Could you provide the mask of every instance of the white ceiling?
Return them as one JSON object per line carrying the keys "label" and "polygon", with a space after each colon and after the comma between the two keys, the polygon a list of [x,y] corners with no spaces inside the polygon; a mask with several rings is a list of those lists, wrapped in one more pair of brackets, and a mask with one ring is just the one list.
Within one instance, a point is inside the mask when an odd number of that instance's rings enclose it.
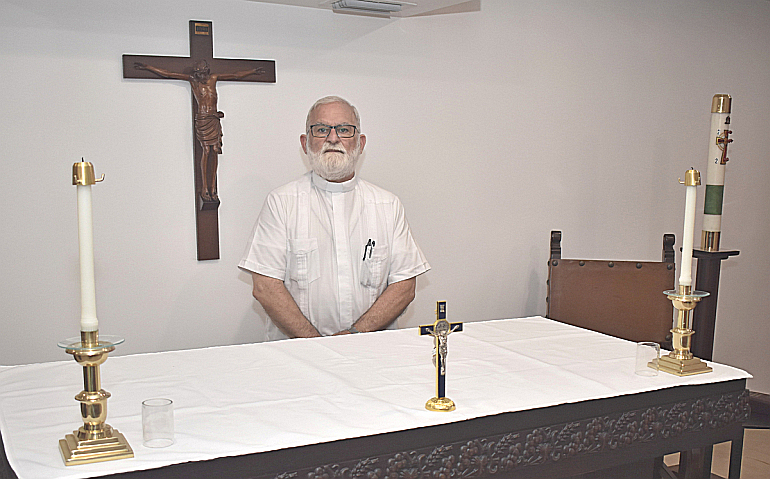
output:
{"label": "white ceiling", "polygon": [[[402,1],[396,0],[389,0],[395,3],[403,3],[402,10],[390,15],[394,17],[405,17],[470,12],[480,10],[480,0],[406,0]],[[263,3],[267,3],[308,7],[313,8],[331,10],[331,3],[335,0],[250,0]]]}

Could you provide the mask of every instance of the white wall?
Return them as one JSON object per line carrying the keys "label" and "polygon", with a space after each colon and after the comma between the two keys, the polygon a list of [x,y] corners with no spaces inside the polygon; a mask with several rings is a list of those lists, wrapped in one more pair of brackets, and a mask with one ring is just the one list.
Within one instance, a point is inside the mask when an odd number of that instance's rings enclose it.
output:
{"label": "white wall", "polygon": [[[3,207],[0,365],[70,359],[55,342],[78,334],[79,300],[75,188],[70,184],[71,165],[84,156],[106,180],[93,188],[98,312],[101,333],[125,336],[117,355],[255,341],[262,334],[264,314],[250,297],[250,278],[235,268],[266,193],[306,171],[298,141],[309,104],[326,93],[345,96],[360,108],[368,143],[360,175],[400,195],[414,232],[434,270],[419,278],[417,298],[401,322],[402,327],[433,321],[435,300],[448,300],[451,319],[466,321],[544,314],[549,230],[562,229],[565,257],[658,260],[663,232],[675,232],[680,247],[685,189],[676,182],[691,165],[705,173],[711,97],[717,92],[733,95],[733,138],[727,170],[722,248],[742,251],[723,264],[714,359],[752,371],[751,389],[770,393],[768,270],[770,147],[770,2],[765,0],[707,1],[532,1],[482,0],[480,12],[393,20],[334,14],[323,10],[232,0],[120,1],[0,0],[0,58],[1,62]],[[121,54],[188,55],[188,21],[213,20],[215,56],[277,60],[277,84],[221,83],[219,108],[226,113],[219,175],[221,260],[196,262],[189,85],[183,82],[122,79]],[[696,233],[699,237],[703,192],[700,188]]]}

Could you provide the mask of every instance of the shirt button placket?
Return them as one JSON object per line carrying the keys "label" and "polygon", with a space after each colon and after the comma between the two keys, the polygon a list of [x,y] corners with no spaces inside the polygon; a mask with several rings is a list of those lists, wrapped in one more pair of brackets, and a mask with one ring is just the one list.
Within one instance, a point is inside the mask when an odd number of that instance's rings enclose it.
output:
{"label": "shirt button placket", "polygon": [[352,294],[353,296],[352,283],[353,278],[352,271],[351,256],[349,244],[344,193],[332,193],[333,221],[333,228],[338,274],[338,286],[340,305],[340,327],[352,324],[355,318],[352,318],[353,305]]}

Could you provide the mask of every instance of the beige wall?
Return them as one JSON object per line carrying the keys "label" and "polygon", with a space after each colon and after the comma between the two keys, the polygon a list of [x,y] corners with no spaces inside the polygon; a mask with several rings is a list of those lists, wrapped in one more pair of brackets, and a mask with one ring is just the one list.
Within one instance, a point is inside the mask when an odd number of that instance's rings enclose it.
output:
{"label": "beige wall", "polygon": [[[262,334],[264,314],[250,297],[250,278],[235,267],[266,193],[306,171],[298,141],[308,106],[321,95],[340,94],[358,105],[369,140],[360,175],[401,195],[415,234],[434,269],[418,281],[418,297],[400,322],[403,327],[431,321],[436,300],[447,300],[451,319],[467,321],[544,314],[549,230],[563,229],[565,256],[658,260],[662,233],[675,232],[680,246],[685,191],[676,181],[691,165],[705,172],[711,98],[716,92],[733,95],[733,144],[727,169],[722,246],[742,253],[724,263],[714,358],[753,372],[752,389],[770,393],[768,260],[770,173],[770,1],[649,1],[559,2],[482,0],[480,12],[392,20],[333,14],[329,11],[234,0],[134,2],[0,0],[0,48],[2,100],[3,250],[1,365],[68,359],[55,342],[77,334],[79,310],[75,190],[69,178],[72,163],[84,156],[107,180],[93,189],[98,313],[102,333],[126,336],[120,354],[256,341]],[[189,87],[182,82],[122,80],[121,54],[187,55],[187,21],[192,19],[213,20],[216,56],[277,60],[277,84],[229,83],[218,86],[225,133],[219,173],[221,260],[196,262],[195,246]],[[700,190],[696,229],[699,233],[704,189]]]}

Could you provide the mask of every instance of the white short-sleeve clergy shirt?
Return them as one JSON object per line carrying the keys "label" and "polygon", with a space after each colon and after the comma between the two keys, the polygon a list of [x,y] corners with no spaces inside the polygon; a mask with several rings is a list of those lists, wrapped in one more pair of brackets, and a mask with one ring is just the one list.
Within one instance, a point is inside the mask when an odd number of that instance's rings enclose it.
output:
{"label": "white short-sleeve clergy shirt", "polygon": [[[374,302],[389,284],[414,277],[429,270],[430,266],[413,238],[401,203],[396,195],[356,177],[344,183],[329,182],[310,171],[297,180],[276,189],[269,194],[256,223],[244,257],[238,265],[242,269],[282,280],[303,314],[322,335],[330,335],[350,327]],[[270,321],[266,339],[271,340],[287,337]],[[389,327],[396,328],[395,320]]]}

